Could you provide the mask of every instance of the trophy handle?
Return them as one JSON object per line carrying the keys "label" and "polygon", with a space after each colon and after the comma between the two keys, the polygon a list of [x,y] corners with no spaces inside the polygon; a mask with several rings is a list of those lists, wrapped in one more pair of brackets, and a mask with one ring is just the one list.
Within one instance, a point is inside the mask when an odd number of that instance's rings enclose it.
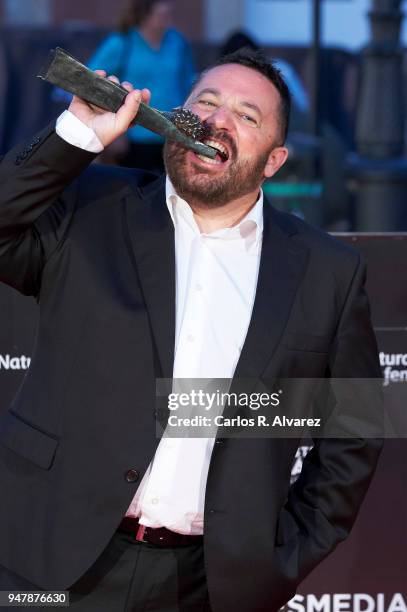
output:
{"label": "trophy handle", "polygon": [[[125,98],[129,92],[120,85],[100,76],[88,68],[67,52],[58,47],[50,51],[47,62],[40,72],[38,77],[79,97],[87,102],[110,112],[117,112],[124,102]],[[164,113],[141,102],[134,122],[170,140],[176,141],[200,154],[204,155],[213,159],[216,155],[217,150],[193,139],[204,137],[206,130],[197,116],[185,109],[175,110],[171,113]],[[187,134],[179,128],[186,125]],[[188,121],[182,120],[188,115]],[[174,124],[175,120],[179,127]]]}

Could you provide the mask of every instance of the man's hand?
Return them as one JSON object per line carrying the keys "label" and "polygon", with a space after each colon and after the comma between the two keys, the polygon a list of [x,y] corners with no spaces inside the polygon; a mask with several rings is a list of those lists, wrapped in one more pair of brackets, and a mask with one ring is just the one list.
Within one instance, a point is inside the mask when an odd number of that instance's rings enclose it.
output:
{"label": "man's hand", "polygon": [[[141,100],[148,105],[151,95],[148,89],[139,90],[133,88],[131,83],[125,81],[120,84],[130,92],[125,99],[124,103],[116,113],[106,111],[90,104],[78,97],[74,96],[68,110],[86,125],[93,130],[105,148],[112,142],[127,131],[136,117]],[[118,77],[110,76],[107,78],[115,83],[119,83]],[[94,71],[102,77],[106,77],[106,72],[101,70]]]}

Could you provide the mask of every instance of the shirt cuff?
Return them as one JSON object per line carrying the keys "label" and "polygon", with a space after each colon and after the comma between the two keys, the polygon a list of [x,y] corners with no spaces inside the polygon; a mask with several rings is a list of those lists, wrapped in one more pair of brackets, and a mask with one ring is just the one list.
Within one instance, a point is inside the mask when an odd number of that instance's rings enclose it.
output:
{"label": "shirt cuff", "polygon": [[72,113],[66,109],[58,118],[56,124],[56,131],[57,135],[70,144],[77,147],[93,153],[99,153],[105,149],[93,130],[87,126]]}

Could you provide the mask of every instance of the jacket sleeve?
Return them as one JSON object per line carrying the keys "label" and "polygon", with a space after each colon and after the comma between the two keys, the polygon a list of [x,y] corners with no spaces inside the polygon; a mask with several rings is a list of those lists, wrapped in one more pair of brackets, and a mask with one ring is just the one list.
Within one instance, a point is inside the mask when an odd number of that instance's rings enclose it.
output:
{"label": "jacket sleeve", "polygon": [[[357,426],[353,436],[351,430],[346,437],[315,438],[313,447],[306,457],[298,480],[291,486],[288,498],[282,518],[296,523],[298,529],[297,568],[298,583],[343,540],[347,537],[353,525],[374,473],[383,442],[382,437],[361,437],[361,428]],[[381,387],[381,375],[376,341],[371,322],[368,300],[364,290],[365,264],[359,259],[342,311],[329,361],[329,376],[334,379],[375,379],[374,390],[376,394],[373,411],[369,418],[375,425],[374,431],[381,434],[383,421]],[[349,406],[335,406],[336,412],[348,414]]]}
{"label": "jacket sleeve", "polygon": [[[0,160],[0,280],[26,295],[38,295],[41,284],[41,274],[46,261],[58,246],[68,226],[75,208],[77,187],[74,181],[95,157],[95,154],[82,150],[67,143],[56,134],[53,123],[22,146],[18,145]],[[41,218],[41,232],[37,224]]]}

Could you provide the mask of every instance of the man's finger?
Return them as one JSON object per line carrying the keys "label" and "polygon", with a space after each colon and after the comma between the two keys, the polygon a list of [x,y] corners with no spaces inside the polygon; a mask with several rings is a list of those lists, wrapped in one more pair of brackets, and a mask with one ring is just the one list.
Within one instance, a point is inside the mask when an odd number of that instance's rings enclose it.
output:
{"label": "man's finger", "polygon": [[127,81],[123,81],[121,84],[121,86],[125,88],[129,92],[134,90],[134,86],[129,82]]}
{"label": "man's finger", "polygon": [[151,93],[149,89],[145,88],[143,88],[141,93],[142,95],[142,100],[145,104],[149,104],[150,102],[151,97]]}
{"label": "man's finger", "polygon": [[116,114],[117,125],[122,132],[126,131],[129,126],[137,114],[142,97],[142,93],[139,89],[135,89],[126,96],[124,104],[119,109]]}

